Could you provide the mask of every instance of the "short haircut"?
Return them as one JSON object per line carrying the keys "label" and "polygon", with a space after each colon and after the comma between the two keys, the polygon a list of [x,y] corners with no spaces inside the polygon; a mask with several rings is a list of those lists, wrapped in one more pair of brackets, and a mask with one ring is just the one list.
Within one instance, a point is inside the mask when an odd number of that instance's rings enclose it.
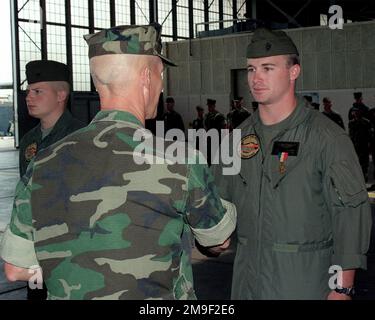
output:
{"label": "short haircut", "polygon": [[300,65],[300,59],[299,55],[295,54],[288,54],[287,57],[287,65],[288,67],[292,67],[294,65]]}
{"label": "short haircut", "polygon": [[166,103],[174,103],[175,102],[173,97],[167,97],[166,99]]}
{"label": "short haircut", "polygon": [[69,83],[65,81],[52,81],[47,83],[55,89],[53,90],[59,91],[63,91],[66,93],[65,104],[65,106],[68,102],[71,91],[71,87]]}
{"label": "short haircut", "polygon": [[69,83],[65,81],[52,81],[54,82],[50,82],[56,90],[60,91],[64,91],[68,93],[69,95],[71,88],[71,87]]}

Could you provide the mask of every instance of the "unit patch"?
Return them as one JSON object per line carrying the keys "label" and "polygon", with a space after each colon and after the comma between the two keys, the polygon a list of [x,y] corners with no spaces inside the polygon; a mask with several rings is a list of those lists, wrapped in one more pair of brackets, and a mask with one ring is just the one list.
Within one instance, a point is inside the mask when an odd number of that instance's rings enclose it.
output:
{"label": "unit patch", "polygon": [[37,151],[37,145],[35,142],[31,144],[26,148],[25,153],[25,157],[26,161],[29,161],[36,155]]}
{"label": "unit patch", "polygon": [[256,155],[258,152],[260,148],[258,137],[254,134],[251,134],[246,136],[241,139],[240,150],[239,149],[240,153],[242,159],[249,159]]}

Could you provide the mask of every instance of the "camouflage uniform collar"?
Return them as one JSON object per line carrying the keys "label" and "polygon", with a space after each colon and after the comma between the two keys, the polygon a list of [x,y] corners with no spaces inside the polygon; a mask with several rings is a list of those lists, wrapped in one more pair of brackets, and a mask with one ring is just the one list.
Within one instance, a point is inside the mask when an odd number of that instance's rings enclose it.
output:
{"label": "camouflage uniform collar", "polygon": [[134,124],[142,128],[144,128],[144,126],[140,120],[136,118],[133,114],[130,113],[125,111],[115,110],[107,110],[103,111],[103,110],[98,112],[92,121],[92,122],[107,121],[112,121],[129,122]]}

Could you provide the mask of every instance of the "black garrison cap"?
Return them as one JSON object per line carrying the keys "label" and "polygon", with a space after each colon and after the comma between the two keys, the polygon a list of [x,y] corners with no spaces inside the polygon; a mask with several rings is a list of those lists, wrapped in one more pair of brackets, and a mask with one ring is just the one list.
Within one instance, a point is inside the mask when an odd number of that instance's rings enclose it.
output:
{"label": "black garrison cap", "polygon": [[28,83],[29,84],[40,82],[60,81],[64,81],[70,83],[70,73],[67,65],[62,63],[50,60],[35,60],[30,62],[26,64],[26,75]]}

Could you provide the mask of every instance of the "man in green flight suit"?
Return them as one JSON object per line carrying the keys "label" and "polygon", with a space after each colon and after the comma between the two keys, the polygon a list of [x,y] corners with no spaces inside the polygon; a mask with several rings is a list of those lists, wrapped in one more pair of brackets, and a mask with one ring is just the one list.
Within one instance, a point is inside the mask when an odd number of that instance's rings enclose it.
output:
{"label": "man in green flight suit", "polygon": [[73,117],[66,107],[68,102],[70,91],[70,73],[66,64],[50,60],[35,60],[26,64],[26,74],[28,83],[26,101],[29,115],[39,119],[40,123],[26,134],[20,141],[19,156],[19,160],[20,176],[22,177],[25,173],[28,165],[37,152],[60,140],[69,134],[86,125]]}
{"label": "man in green flight suit", "polygon": [[[45,148],[60,140],[69,134],[85,126],[85,124],[77,119],[75,119],[67,109],[67,105],[70,93],[70,73],[66,64],[50,60],[35,60],[26,64],[26,75],[28,83],[26,101],[29,115],[40,120],[39,124],[24,135],[20,142],[19,151],[19,169],[21,178],[25,175],[28,165],[33,158],[40,150]],[[45,289],[31,289],[28,285],[27,290],[27,298],[30,300],[42,300],[47,297],[47,293]]]}
{"label": "man in green flight suit", "polygon": [[[165,64],[174,64],[161,55],[161,27],[155,24],[146,26],[118,26],[85,36],[89,47],[90,69],[93,80],[100,97],[101,110],[87,127],[77,131],[50,147],[39,152],[27,171],[26,176],[31,175],[27,185],[18,184],[11,222],[4,235],[0,248],[0,254],[5,262],[5,273],[9,280],[26,280],[39,273],[41,267],[48,292],[48,299],[195,299],[190,256],[192,239],[191,232],[199,243],[218,254],[229,246],[229,238],[235,227],[236,210],[233,205],[220,199],[213,181],[213,177],[206,165],[196,161],[200,154],[191,149],[185,161],[174,161],[158,146],[170,143],[189,145],[184,142],[168,142],[154,136],[145,129],[145,120],[156,117],[156,108],[163,85],[162,74]],[[136,151],[145,147],[149,156],[146,160],[143,153]]]}
{"label": "man in green flight suit", "polygon": [[[363,176],[350,138],[341,128],[315,110],[304,107],[304,102],[295,95],[295,85],[300,72],[299,53],[292,40],[283,32],[257,28],[247,49],[248,84],[254,98],[259,104],[258,110],[238,127],[241,131],[241,142],[237,149],[241,156],[241,171],[237,176],[222,176],[220,167],[215,168],[215,181],[218,185],[221,197],[234,203],[237,208],[237,250],[234,265],[232,288],[232,299],[351,299],[356,268],[366,268],[366,255],[369,245],[371,222],[371,213]],[[339,281],[334,284],[336,276]]]}

